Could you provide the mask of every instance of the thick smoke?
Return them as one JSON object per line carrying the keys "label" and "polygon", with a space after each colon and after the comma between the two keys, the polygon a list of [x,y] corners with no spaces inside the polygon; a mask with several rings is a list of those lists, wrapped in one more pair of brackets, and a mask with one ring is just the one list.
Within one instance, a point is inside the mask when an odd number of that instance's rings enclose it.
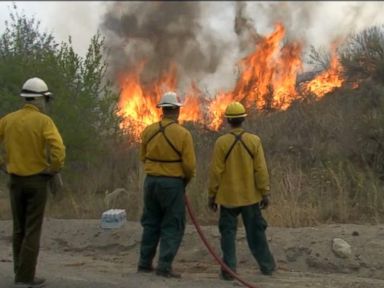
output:
{"label": "thick smoke", "polygon": [[112,68],[115,73],[118,73],[135,70],[138,64],[144,61],[144,69],[141,75],[143,81],[151,81],[169,69],[171,64],[177,64],[178,75],[185,75],[198,78],[202,74],[210,74],[215,72],[223,56],[222,54],[223,48],[212,38],[206,37],[203,32],[201,14],[202,4],[198,2],[144,2],[140,3],[121,2],[112,4],[105,16],[102,27],[107,39],[106,43],[110,51]]}
{"label": "thick smoke", "polygon": [[328,48],[333,41],[338,40],[342,40],[351,33],[355,33],[374,25],[379,25],[383,23],[381,10],[384,8],[384,3],[376,2],[352,2],[347,1],[343,2],[310,2],[284,1],[282,2],[253,2],[247,3],[247,11],[257,25],[259,33],[264,33],[271,30],[275,23],[279,22],[283,23],[286,28],[288,40],[299,40],[306,46],[312,45],[316,47],[323,46]]}
{"label": "thick smoke", "polygon": [[[254,41],[272,32],[276,22],[281,22],[286,28],[287,41],[300,40],[305,48],[311,45],[328,49],[332,41],[342,38],[352,32],[357,32],[370,26],[383,24],[382,12],[384,8],[384,2],[354,2],[350,1],[330,2],[265,1],[234,2],[187,2],[183,1],[171,2],[94,2],[27,2],[17,2],[18,7],[42,21],[43,29],[53,33],[60,40],[66,41],[71,34],[74,47],[81,55],[85,55],[91,38],[98,26],[106,37],[106,43],[110,49],[108,63],[114,78],[121,71],[128,71],[143,58],[147,61],[144,73],[145,79],[156,78],[172,61],[178,64],[180,74],[197,81],[200,87],[208,88],[212,91],[231,88],[236,78],[236,61],[254,48]],[[9,3],[0,3],[0,20],[6,20]]]}
{"label": "thick smoke", "polygon": [[380,12],[384,7],[384,3],[344,2],[238,2],[181,2],[120,2],[108,4],[101,27],[110,53],[109,64],[114,78],[122,72],[133,71],[141,61],[146,61],[141,80],[150,81],[157,78],[173,63],[177,65],[178,75],[184,77],[180,80],[187,84],[192,79],[196,81],[199,87],[209,89],[213,95],[216,91],[232,88],[236,78],[236,62],[255,48],[255,44],[272,31],[278,21],[286,27],[286,41],[300,41],[305,50],[311,45],[328,49],[333,41],[342,39],[350,33],[357,32],[370,26],[382,23]]}
{"label": "thick smoke", "polygon": [[245,2],[236,2],[236,13],[234,25],[234,30],[238,38],[238,43],[240,51],[245,51],[249,52],[249,49],[254,49],[255,45],[263,38],[260,34],[258,34],[253,20],[246,14],[246,7],[247,7]]}

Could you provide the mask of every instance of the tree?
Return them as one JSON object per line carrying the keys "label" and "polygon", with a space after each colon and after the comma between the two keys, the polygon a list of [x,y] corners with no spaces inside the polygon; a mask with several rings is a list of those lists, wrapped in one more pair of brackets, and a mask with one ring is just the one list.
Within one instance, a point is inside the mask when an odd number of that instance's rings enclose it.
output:
{"label": "tree", "polygon": [[341,51],[341,55],[342,63],[345,68],[347,75],[352,79],[356,79],[361,80],[369,78],[379,83],[384,81],[384,31],[383,26],[373,26],[359,33],[351,35],[346,42]]}
{"label": "tree", "polygon": [[323,46],[317,49],[313,46],[310,46],[310,50],[306,60],[307,63],[315,66],[315,69],[319,70],[323,70],[328,68],[329,67],[330,59],[330,55]]}
{"label": "tree", "polygon": [[18,12],[15,4],[10,12],[10,21],[5,21],[5,31],[0,37],[0,116],[17,109],[21,103],[19,95],[21,86],[28,78],[37,77],[44,79],[54,94],[54,102],[52,106],[51,114],[60,130],[67,148],[68,160],[73,163],[87,163],[95,158],[102,149],[109,137],[115,135],[118,130],[119,120],[116,115],[118,95],[113,93],[111,83],[105,80],[106,65],[103,58],[104,40],[99,33],[92,37],[86,56],[82,57],[75,52],[70,37],[67,43],[63,42],[58,45],[52,34],[41,32],[39,21]]}
{"label": "tree", "polygon": [[28,75],[39,74],[49,74],[49,71],[44,71],[51,67],[50,63],[57,45],[54,40],[52,35],[45,33],[39,33],[40,22],[33,18],[29,19],[24,15],[19,14],[15,5],[10,13],[11,22],[5,21],[5,30],[0,39],[0,90],[1,98],[0,115],[18,108],[18,98],[14,96],[20,93],[20,86],[28,77]]}

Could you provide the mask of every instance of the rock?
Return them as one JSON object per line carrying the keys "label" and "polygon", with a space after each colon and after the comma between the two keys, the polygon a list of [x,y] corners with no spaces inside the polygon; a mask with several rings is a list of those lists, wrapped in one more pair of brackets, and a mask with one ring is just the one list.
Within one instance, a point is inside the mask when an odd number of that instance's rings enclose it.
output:
{"label": "rock", "polygon": [[352,236],[359,236],[359,232],[357,231],[353,231]]}
{"label": "rock", "polygon": [[352,254],[351,245],[344,240],[340,238],[334,238],[332,242],[332,250],[335,254],[337,257],[344,258],[349,258]]}

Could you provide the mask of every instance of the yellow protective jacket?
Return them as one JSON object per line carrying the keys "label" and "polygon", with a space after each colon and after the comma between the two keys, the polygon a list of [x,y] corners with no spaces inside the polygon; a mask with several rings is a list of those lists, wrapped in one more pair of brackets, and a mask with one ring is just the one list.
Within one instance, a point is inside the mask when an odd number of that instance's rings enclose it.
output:
{"label": "yellow protective jacket", "polygon": [[[57,173],[64,165],[65,153],[65,147],[61,137],[54,123],[50,117],[40,112],[36,106],[27,103],[23,108],[7,115],[0,119],[0,143],[5,147],[5,161],[7,172],[11,174],[15,174],[21,176],[28,176],[37,174],[47,169]],[[49,155],[46,154],[49,149]]]}
{"label": "yellow protective jacket", "polygon": [[[260,138],[253,134],[246,132],[241,128],[231,129],[230,132],[218,138],[214,146],[209,181],[209,196],[214,196],[216,203],[228,207],[235,207],[251,205],[260,202],[262,196],[268,194],[270,188],[268,171]],[[238,135],[243,132],[241,138],[246,147],[239,141],[234,145],[231,152],[227,155],[236,138],[232,133]]]}
{"label": "yellow protective jacket", "polygon": [[[144,170],[148,175],[178,177],[184,178],[188,183],[191,178],[195,176],[196,162],[192,137],[189,131],[171,119],[164,118],[162,121],[150,125],[142,132],[142,140],[140,152],[141,159],[144,163]],[[160,126],[165,127],[164,133],[159,132]]]}

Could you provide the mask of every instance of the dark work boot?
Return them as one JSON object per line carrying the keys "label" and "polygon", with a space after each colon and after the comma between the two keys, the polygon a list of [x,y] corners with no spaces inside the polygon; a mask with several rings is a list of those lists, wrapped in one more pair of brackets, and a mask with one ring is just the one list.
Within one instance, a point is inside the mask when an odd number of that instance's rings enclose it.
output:
{"label": "dark work boot", "polygon": [[161,276],[167,278],[181,278],[181,274],[177,273],[172,270],[165,270],[157,269],[156,271],[156,275]]}
{"label": "dark work boot", "polygon": [[45,286],[46,282],[47,281],[43,278],[38,278],[36,277],[33,281],[29,282],[15,282],[14,288],[40,288]]}
{"label": "dark work boot", "polygon": [[223,280],[229,281],[233,281],[234,279],[234,277],[230,274],[224,270],[221,270],[220,274],[220,278]]}
{"label": "dark work boot", "polygon": [[137,269],[137,272],[140,273],[150,273],[154,271],[154,268],[151,266],[141,266],[139,265]]}
{"label": "dark work boot", "polygon": [[264,275],[268,276],[272,276],[275,271],[276,270],[268,270],[270,271],[266,270],[261,270],[261,273]]}

